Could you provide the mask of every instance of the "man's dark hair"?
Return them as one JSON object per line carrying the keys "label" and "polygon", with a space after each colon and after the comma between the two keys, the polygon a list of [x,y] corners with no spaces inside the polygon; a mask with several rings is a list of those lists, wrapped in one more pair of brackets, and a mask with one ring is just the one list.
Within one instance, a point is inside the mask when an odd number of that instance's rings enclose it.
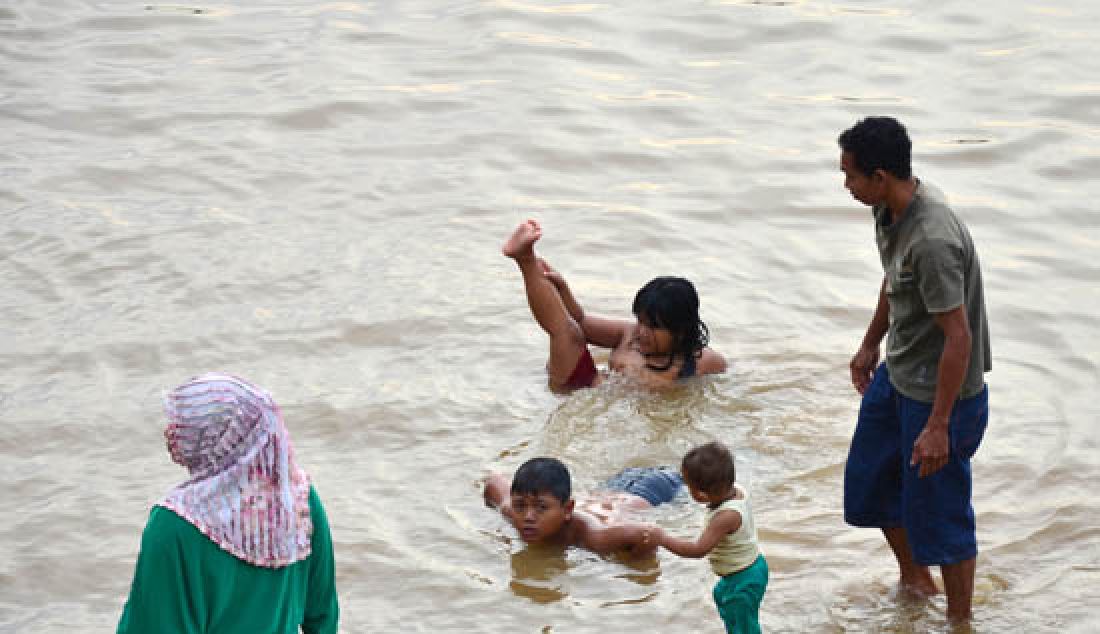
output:
{"label": "man's dark hair", "polygon": [[651,280],[637,292],[631,309],[635,316],[646,321],[648,326],[667,329],[671,336],[671,354],[668,363],[663,367],[650,367],[659,371],[667,370],[678,356],[685,360],[689,357],[699,358],[709,342],[709,331],[699,315],[700,302],[694,285],[683,277],[661,276]]}
{"label": "man's dark hair", "polygon": [[550,493],[564,505],[569,499],[571,494],[571,479],[567,468],[560,460],[548,457],[535,457],[522,464],[514,474],[510,490],[512,494],[530,495],[538,495],[542,493]]}
{"label": "man's dark hair", "polygon": [[911,177],[911,142],[905,127],[896,119],[889,117],[867,117],[839,135],[838,142],[842,150],[852,155],[856,168],[869,177],[879,168],[901,179],[906,180]]}
{"label": "man's dark hair", "polygon": [[727,447],[719,442],[711,442],[696,447],[688,451],[682,460],[681,468],[684,477],[691,486],[705,493],[712,494],[718,494],[724,492],[736,482],[736,474],[733,456]]}

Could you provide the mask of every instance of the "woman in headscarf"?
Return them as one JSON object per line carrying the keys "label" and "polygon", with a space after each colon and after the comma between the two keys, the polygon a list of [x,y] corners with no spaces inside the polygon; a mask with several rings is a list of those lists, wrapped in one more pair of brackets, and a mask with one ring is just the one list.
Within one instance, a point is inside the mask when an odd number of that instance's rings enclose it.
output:
{"label": "woman in headscarf", "polygon": [[143,534],[132,587],[118,626],[117,634],[238,634],[248,632],[325,634],[337,632],[338,608],[331,537],[324,509],[306,474],[295,462],[294,453],[280,410],[266,391],[238,377],[214,373],[196,377],[173,390],[164,400],[168,423],[164,433],[172,460],[188,469],[190,478],[170,491],[152,510]]}

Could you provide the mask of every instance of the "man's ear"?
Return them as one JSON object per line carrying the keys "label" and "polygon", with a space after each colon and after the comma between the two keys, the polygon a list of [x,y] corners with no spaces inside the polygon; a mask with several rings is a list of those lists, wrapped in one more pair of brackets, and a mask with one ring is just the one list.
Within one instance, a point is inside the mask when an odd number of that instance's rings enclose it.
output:
{"label": "man's ear", "polygon": [[875,169],[871,176],[872,180],[878,183],[885,181],[887,177],[886,171],[881,168],[877,168],[879,169]]}
{"label": "man's ear", "polygon": [[574,498],[570,498],[564,505],[564,515],[566,520],[571,520],[575,504]]}

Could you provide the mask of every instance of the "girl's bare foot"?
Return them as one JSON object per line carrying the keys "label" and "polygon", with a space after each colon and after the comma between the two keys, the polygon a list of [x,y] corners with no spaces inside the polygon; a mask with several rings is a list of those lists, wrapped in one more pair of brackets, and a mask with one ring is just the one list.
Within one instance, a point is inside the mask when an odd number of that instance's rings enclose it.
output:
{"label": "girl's bare foot", "polygon": [[518,225],[512,234],[502,247],[502,252],[506,257],[517,258],[527,256],[533,256],[533,245],[541,236],[541,228],[537,221],[533,219],[528,219]]}

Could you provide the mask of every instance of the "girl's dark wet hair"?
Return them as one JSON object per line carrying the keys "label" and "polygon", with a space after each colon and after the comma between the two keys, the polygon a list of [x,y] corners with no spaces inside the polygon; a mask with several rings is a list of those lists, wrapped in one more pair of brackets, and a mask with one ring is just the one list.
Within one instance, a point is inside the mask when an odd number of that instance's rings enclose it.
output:
{"label": "girl's dark wet hair", "polygon": [[866,117],[838,136],[838,143],[842,150],[852,155],[855,165],[863,174],[870,176],[879,168],[901,179],[909,179],[911,175],[911,142],[905,127],[896,119],[889,117]]}
{"label": "girl's dark wet hair", "polygon": [[734,461],[732,454],[726,446],[719,442],[710,442],[691,449],[682,459],[681,468],[685,480],[694,488],[707,494],[720,494],[728,490],[736,481],[736,473]]}
{"label": "girl's dark wet hair", "polygon": [[529,495],[536,495],[549,492],[563,504],[569,500],[571,493],[571,480],[567,467],[558,459],[547,457],[537,457],[529,460],[522,464],[514,474],[510,490],[512,494]]}
{"label": "girl's dark wet hair", "polygon": [[632,311],[636,318],[645,321],[648,326],[667,329],[672,337],[672,350],[668,363],[661,367],[651,367],[659,371],[667,370],[676,358],[701,357],[703,349],[709,344],[709,330],[699,316],[699,299],[693,284],[683,277],[662,276],[653,279],[639,290],[634,299]]}

